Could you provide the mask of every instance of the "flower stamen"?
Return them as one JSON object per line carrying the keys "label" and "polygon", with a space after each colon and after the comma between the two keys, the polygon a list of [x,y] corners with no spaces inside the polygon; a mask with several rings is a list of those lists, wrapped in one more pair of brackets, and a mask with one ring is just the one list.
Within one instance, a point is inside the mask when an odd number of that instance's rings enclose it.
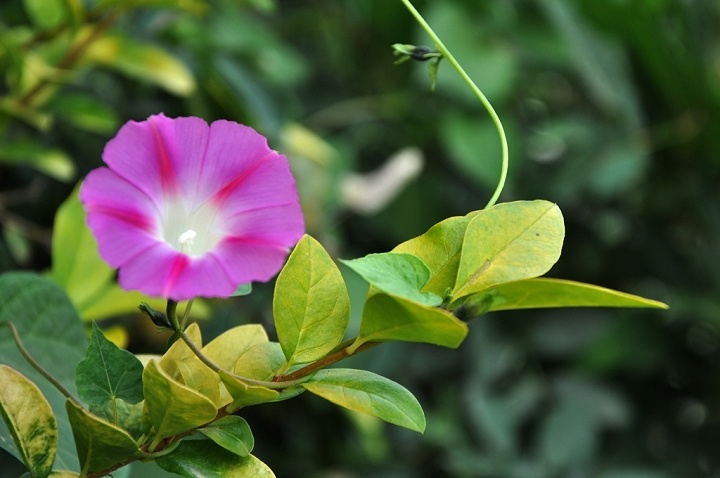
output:
{"label": "flower stamen", "polygon": [[197,235],[196,231],[190,229],[180,234],[178,239],[180,246],[180,252],[187,255],[191,255],[193,243]]}

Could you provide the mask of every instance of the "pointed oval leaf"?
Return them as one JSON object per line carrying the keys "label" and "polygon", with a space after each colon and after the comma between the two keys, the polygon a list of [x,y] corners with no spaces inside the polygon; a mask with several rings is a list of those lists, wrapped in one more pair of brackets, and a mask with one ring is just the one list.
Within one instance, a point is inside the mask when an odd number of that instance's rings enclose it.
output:
{"label": "pointed oval leaf", "polygon": [[226,407],[226,412],[231,413],[243,407],[275,401],[279,396],[279,392],[269,388],[253,385],[249,385],[221,369],[218,373],[220,378],[230,394],[233,398],[232,403]]}
{"label": "pointed oval leaf", "polygon": [[36,385],[19,372],[8,366],[0,364],[0,414],[11,434],[23,461],[29,471],[30,476],[34,478],[44,478],[51,472],[57,451],[58,437],[57,422],[50,405]]}
{"label": "pointed oval leaf", "polygon": [[465,234],[455,287],[452,294],[455,300],[498,284],[540,276],[549,270],[560,256],[564,235],[564,225],[562,215],[557,205],[544,201],[518,201],[516,202],[499,204],[479,213],[470,221]]}
{"label": "pointed oval leaf", "polygon": [[79,397],[89,405],[101,407],[116,400],[121,399],[130,404],[138,403],[143,400],[143,390],[142,379],[143,367],[141,362],[131,353],[118,347],[106,338],[93,321],[90,343],[84,359],[76,366],[76,385]]}
{"label": "pointed oval leaf", "polygon": [[181,96],[188,96],[195,88],[195,80],[189,69],[181,62],[167,52],[156,46],[134,40],[128,37],[117,35],[105,35],[91,43],[84,53],[83,60],[113,68],[130,77],[154,83],[172,93]]}
{"label": "pointed oval leaf", "polygon": [[217,408],[213,402],[201,394],[185,386],[174,380],[161,369],[155,360],[151,360],[145,368],[143,375],[145,401],[155,433],[153,447],[164,438],[182,433],[191,430],[207,423],[214,419],[217,414]]}
{"label": "pointed oval leaf", "polygon": [[[160,367],[166,373],[173,379],[178,380],[180,377],[180,372],[177,364],[182,361],[189,360],[197,357],[182,339],[178,339],[167,350],[158,363]],[[197,323],[193,323],[186,328],[185,333],[196,346],[200,348],[202,345],[201,331]]]}
{"label": "pointed oval leaf", "polygon": [[466,324],[458,319],[446,310],[424,306],[400,297],[392,296],[382,293],[377,293],[369,297],[365,305],[359,335],[349,350],[353,351],[365,342],[390,341],[403,341],[428,343],[457,349],[468,333],[468,328]]}
{"label": "pointed oval leaf", "polygon": [[297,244],[277,279],[273,299],[273,312],[278,338],[287,359],[288,365],[311,362],[323,357],[341,342],[349,320],[350,310],[349,296],[341,273],[324,248],[312,237],[305,235]]}
{"label": "pointed oval leaf", "polygon": [[285,363],[285,357],[279,343],[275,342],[264,342],[266,343],[257,344],[247,350],[239,357],[234,369],[234,374],[244,377],[251,378],[257,380],[271,380],[275,374]]}
{"label": "pointed oval leaf", "polygon": [[536,308],[567,307],[640,307],[668,309],[667,305],[661,302],[622,292],[617,291],[594,285],[565,280],[544,278],[536,278],[520,281],[507,283],[494,287],[486,292],[492,295],[492,302],[489,310],[506,310]]}
{"label": "pointed oval leaf", "polygon": [[223,448],[241,457],[248,456],[254,447],[254,438],[250,428],[246,420],[236,415],[229,415],[214,422],[205,427],[200,428],[198,431],[206,436]]}
{"label": "pointed oval leaf", "polygon": [[143,454],[132,437],[124,430],[109,423],[97,417],[84,409],[72,400],[67,400],[66,408],[71,425],[81,468],[84,475],[95,472],[104,470],[127,459],[139,457]]}
{"label": "pointed oval leaf", "polygon": [[[79,317],[65,293],[54,282],[35,274],[22,272],[0,274],[0,321],[14,321],[23,344],[34,358],[72,393],[76,393],[74,378],[76,365],[83,357],[83,352],[87,345],[87,337]],[[65,397],[29,364],[18,350],[8,329],[0,326],[0,362],[17,370],[38,386],[52,407],[58,423],[58,451],[54,467],[58,469],[78,469],[77,455],[65,409]],[[22,459],[4,424],[0,424],[0,445],[20,460]]]}
{"label": "pointed oval leaf", "polygon": [[405,388],[393,381],[368,371],[348,369],[326,369],[318,372],[307,382],[301,384],[305,389],[340,406],[371,415],[391,423],[422,433],[426,424],[424,413],[417,399]]}
{"label": "pointed oval leaf", "polygon": [[462,217],[452,217],[436,224],[423,234],[407,241],[394,248],[393,252],[409,253],[421,259],[428,266],[432,276],[422,290],[444,297],[454,288],[456,279],[465,232],[470,221],[478,212],[476,211]]}
{"label": "pointed oval leaf", "polygon": [[431,272],[427,265],[419,258],[409,253],[390,252],[379,254],[371,254],[364,257],[352,260],[342,260],[341,262],[363,277],[370,284],[386,293],[402,297],[429,306],[439,306],[443,300],[440,296],[431,292],[421,292],[430,279]]}
{"label": "pointed oval leaf", "polygon": [[202,348],[203,354],[224,370],[232,370],[240,355],[252,346],[261,343],[268,342],[268,337],[264,328],[258,324],[248,324],[234,327],[224,332],[210,342]]}
{"label": "pointed oval leaf", "polygon": [[210,440],[182,441],[175,451],[163,457],[156,459],[156,463],[165,470],[189,478],[275,478],[273,472],[261,461],[252,455],[241,457],[223,448]]}

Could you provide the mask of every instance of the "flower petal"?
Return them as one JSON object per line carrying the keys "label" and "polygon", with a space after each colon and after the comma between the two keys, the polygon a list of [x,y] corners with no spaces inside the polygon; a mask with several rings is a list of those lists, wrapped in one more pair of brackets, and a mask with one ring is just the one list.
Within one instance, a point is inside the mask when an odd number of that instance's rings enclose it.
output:
{"label": "flower petal", "polygon": [[99,168],[89,173],[81,187],[79,196],[87,212],[87,224],[97,238],[100,255],[112,267],[118,267],[157,241],[156,235],[157,227],[157,213],[151,199],[131,184],[107,168]]}
{"label": "flower petal", "polygon": [[[202,161],[202,167],[201,174],[192,179],[196,197],[206,199],[214,196],[228,185],[241,178],[257,165],[257,163],[270,154],[277,155],[277,153],[270,149],[265,138],[252,128],[232,122],[219,119],[211,124],[206,151]],[[186,162],[192,158],[185,158]]]}

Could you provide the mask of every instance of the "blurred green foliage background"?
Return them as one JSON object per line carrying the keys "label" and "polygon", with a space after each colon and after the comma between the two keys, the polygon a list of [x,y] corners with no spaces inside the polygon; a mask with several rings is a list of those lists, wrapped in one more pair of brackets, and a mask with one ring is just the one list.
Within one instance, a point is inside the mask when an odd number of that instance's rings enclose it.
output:
{"label": "blurred green foliage background", "polygon": [[[511,168],[502,201],[539,198],[557,202],[565,216],[567,231],[563,256],[549,275],[593,283],[662,300],[671,306],[670,311],[571,310],[490,314],[472,323],[470,336],[458,352],[413,344],[386,344],[355,358],[353,364],[397,380],[416,394],[429,416],[425,436],[340,410],[310,395],[245,411],[257,440],[255,453],[280,476],[325,477],[571,477],[644,478],[720,476],[720,182],[720,3],[712,1],[652,0],[418,0],[415,4],[499,112],[510,142]],[[0,6],[0,271],[50,269],[53,220],[58,208],[88,171],[101,165],[101,149],[123,122],[157,113],[231,119],[251,125],[270,138],[271,146],[287,154],[296,175],[309,231],[337,257],[349,258],[387,250],[447,217],[484,207],[499,177],[500,144],[489,117],[449,65],[441,61],[437,89],[431,93],[425,64],[393,65],[392,43],[429,44],[427,38],[398,0],[12,0]],[[252,296],[206,303],[205,339],[234,324],[262,321],[271,331],[270,302],[272,284],[256,285]],[[165,339],[129,310],[102,323],[121,327],[133,352],[157,352]],[[344,268],[353,298],[362,300],[367,285]],[[140,466],[132,476],[161,476]]]}

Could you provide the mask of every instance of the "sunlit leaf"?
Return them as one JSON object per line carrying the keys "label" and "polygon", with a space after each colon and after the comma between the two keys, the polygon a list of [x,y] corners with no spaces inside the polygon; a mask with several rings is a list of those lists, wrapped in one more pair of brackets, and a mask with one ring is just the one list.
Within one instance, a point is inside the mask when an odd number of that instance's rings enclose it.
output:
{"label": "sunlit leaf", "polygon": [[254,446],[254,438],[250,428],[246,420],[236,415],[229,415],[197,430],[225,449],[241,457],[249,455]]}
{"label": "sunlit leaf", "polygon": [[217,409],[214,403],[203,395],[174,380],[161,369],[155,360],[151,360],[144,369],[143,378],[145,401],[154,430],[155,435],[151,447],[152,449],[164,438],[182,433],[191,430],[207,423],[214,419],[217,414]]}
{"label": "sunlit leaf", "polygon": [[142,379],[143,367],[141,362],[131,353],[118,347],[106,338],[94,322],[90,342],[84,359],[79,363],[76,369],[76,384],[80,398],[88,404],[101,407],[120,398],[131,405],[143,400],[143,390]]}
{"label": "sunlit leaf", "polygon": [[[0,275],[0,321],[11,321],[15,323],[21,340],[32,357],[71,392],[75,393],[74,373],[76,365],[81,360],[88,341],[81,321],[64,292],[52,281],[30,273],[16,272]],[[8,328],[0,327],[0,362],[14,368],[36,384],[52,407],[58,424],[58,450],[54,469],[79,470],[77,456],[65,408],[65,397],[29,364],[17,349]],[[23,460],[4,424],[0,421],[0,445],[18,459]]]}
{"label": "sunlit leaf", "polygon": [[240,355],[235,365],[234,372],[237,375],[258,380],[271,380],[275,374],[285,363],[285,358],[281,346],[276,342],[266,342],[252,346]]}
{"label": "sunlit leaf", "polygon": [[262,462],[252,455],[239,456],[223,448],[210,440],[182,441],[177,449],[173,452],[156,460],[157,464],[165,470],[189,478],[275,478],[273,472]]}
{"label": "sunlit leaf", "polygon": [[67,400],[66,408],[71,425],[79,459],[83,473],[90,473],[104,470],[120,462],[130,458],[138,457],[143,454],[133,439],[126,431],[107,422],[97,417],[81,407],[72,400]]}
{"label": "sunlit leaf", "polygon": [[394,341],[423,342],[457,349],[468,333],[467,325],[445,310],[421,305],[406,299],[381,293],[377,293],[369,297],[364,307],[359,336],[350,348],[352,352],[365,342]]}
{"label": "sunlit leaf", "polygon": [[420,292],[430,279],[431,272],[427,265],[419,258],[409,253],[390,252],[382,254],[371,254],[358,259],[341,261],[361,276],[372,285],[386,293],[402,297],[429,306],[436,306],[441,305],[443,298],[431,292]]}
{"label": "sunlit leaf", "polygon": [[312,237],[305,235],[296,245],[285,266],[277,278],[273,300],[273,312],[278,338],[287,359],[288,365],[313,361],[321,358],[341,342],[348,323],[350,311],[349,296],[340,271],[322,246]]}
{"label": "sunlit leaf", "polygon": [[232,370],[237,362],[239,356],[252,346],[261,343],[268,342],[268,337],[264,328],[258,324],[247,324],[234,327],[224,332],[203,347],[202,353],[221,368],[227,370]]}
{"label": "sunlit leaf", "polygon": [[176,58],[161,48],[120,35],[108,35],[100,38],[91,43],[84,53],[83,60],[113,68],[131,77],[154,83],[172,93],[182,96],[188,96],[196,87],[195,80],[190,70]]}
{"label": "sunlit leaf", "polygon": [[634,307],[667,308],[666,304],[657,301],[626,293],[617,291],[594,285],[565,280],[544,278],[536,278],[501,284],[485,292],[492,297],[492,304],[489,310],[505,310],[535,308],[562,307]]}
{"label": "sunlit leaf", "polygon": [[57,422],[50,405],[47,401],[38,387],[23,375],[9,366],[0,364],[0,415],[3,419],[12,436],[18,451],[32,478],[45,478],[51,471],[57,450],[58,438]]}
{"label": "sunlit leaf", "polygon": [[279,392],[275,390],[265,387],[256,385],[249,385],[231,374],[221,370],[219,373],[220,378],[233,399],[232,403],[226,407],[226,412],[231,413],[243,407],[274,401],[279,398]]}
{"label": "sunlit leaf", "polygon": [[400,385],[386,378],[364,370],[342,369],[326,369],[318,372],[307,382],[301,385],[307,390],[338,405],[374,416],[394,424],[419,432],[423,432],[426,424],[424,414],[418,401],[409,391]]}
{"label": "sunlit leaf", "polygon": [[510,203],[502,203],[478,213],[470,222],[465,234],[455,287],[452,293],[455,300],[498,284],[540,276],[549,270],[560,256],[564,235],[564,225],[562,215],[557,205],[544,201],[519,201]]}
{"label": "sunlit leaf", "polygon": [[431,278],[422,290],[432,292],[442,297],[454,288],[458,269],[464,236],[467,226],[472,218],[478,212],[474,212],[465,216],[449,218],[436,224],[423,234],[398,245],[392,252],[410,253],[420,258],[431,271]]}

